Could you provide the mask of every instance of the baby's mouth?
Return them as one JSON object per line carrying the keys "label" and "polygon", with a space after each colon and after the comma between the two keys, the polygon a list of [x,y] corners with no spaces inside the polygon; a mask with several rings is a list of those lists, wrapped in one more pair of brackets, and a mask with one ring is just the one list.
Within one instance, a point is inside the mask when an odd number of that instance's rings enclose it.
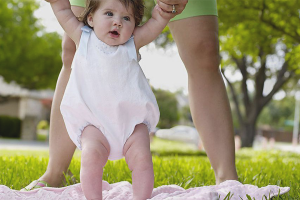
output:
{"label": "baby's mouth", "polygon": [[109,33],[115,36],[119,36],[120,34],[116,31],[110,31]]}

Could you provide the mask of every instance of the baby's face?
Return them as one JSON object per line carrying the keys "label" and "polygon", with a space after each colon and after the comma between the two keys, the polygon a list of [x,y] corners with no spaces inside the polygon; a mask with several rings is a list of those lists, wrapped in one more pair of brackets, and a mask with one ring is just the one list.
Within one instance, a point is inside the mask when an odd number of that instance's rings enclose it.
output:
{"label": "baby's face", "polygon": [[101,0],[100,7],[92,14],[88,15],[88,21],[89,25],[93,28],[96,35],[101,41],[109,45],[113,46],[122,44],[126,43],[131,36],[134,30],[135,26],[135,21],[133,13],[131,6],[127,10],[125,6],[118,0]]}

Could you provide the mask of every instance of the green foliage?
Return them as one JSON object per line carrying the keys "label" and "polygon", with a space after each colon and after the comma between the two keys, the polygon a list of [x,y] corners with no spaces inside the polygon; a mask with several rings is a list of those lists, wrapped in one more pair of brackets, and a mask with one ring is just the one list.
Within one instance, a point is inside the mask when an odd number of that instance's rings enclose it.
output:
{"label": "green foliage", "polygon": [[152,11],[155,5],[155,2],[152,0],[144,0],[145,9],[144,16],[142,22],[143,23],[144,23],[149,19],[150,19],[152,15]]}
{"label": "green foliage", "polygon": [[191,114],[190,107],[189,105],[185,105],[187,106],[182,107],[180,111],[180,118],[184,119],[186,121],[191,121],[192,119]]}
{"label": "green foliage", "polygon": [[261,114],[258,120],[258,125],[269,125],[274,128],[279,129],[283,129],[288,131],[292,130],[293,127],[289,126],[286,126],[286,121],[289,120],[293,121],[294,117],[295,107],[295,98],[291,96],[288,96],[281,100],[274,100],[269,103],[264,109]]}
{"label": "green foliage", "polygon": [[177,103],[176,94],[169,91],[164,90],[160,89],[154,89],[153,87],[153,91],[156,97],[157,102],[160,110],[160,120],[157,126],[160,128],[170,128],[174,126],[179,120],[179,113]]}
{"label": "green foliage", "polygon": [[[166,27],[165,27],[161,34],[154,40],[155,45],[158,47],[162,47],[164,48],[168,47],[174,43],[174,41],[169,28],[168,26]],[[145,0],[145,12],[143,20],[143,24],[144,23],[149,19],[151,18],[151,16],[152,10],[155,5],[155,2],[152,0]]]}
{"label": "green foliage", "polygon": [[54,88],[55,86],[58,74],[61,68],[61,60],[60,56],[61,48],[61,41],[60,36],[56,33],[45,33],[44,28],[39,23],[38,19],[36,19],[33,13],[38,7],[36,0],[29,0],[25,1],[21,0],[15,0],[13,1],[0,1],[0,11],[1,15],[0,26],[0,74],[8,82],[15,81],[23,87],[31,89]]}
{"label": "green foliage", "polygon": [[0,116],[0,135],[1,137],[12,138],[20,138],[21,132],[21,120],[18,118],[7,116]]}
{"label": "green foliage", "polygon": [[300,36],[299,13],[300,6],[297,0],[286,1],[282,0],[258,0],[254,2],[249,0],[238,1],[230,0],[219,0],[218,4],[220,24],[221,47],[222,51],[226,51],[232,56],[236,58],[240,58],[244,55],[251,56],[254,62],[258,60],[259,51],[262,51],[266,54],[272,54],[276,53],[276,45],[280,43],[285,52],[279,52],[284,54],[285,59],[289,61],[290,65],[290,69],[300,69],[300,65],[298,61],[300,58],[299,54],[300,50],[299,44],[300,42]]}
{"label": "green foliage", "polygon": [[48,121],[44,120],[42,120],[38,123],[37,128],[38,129],[49,129],[49,125]]}

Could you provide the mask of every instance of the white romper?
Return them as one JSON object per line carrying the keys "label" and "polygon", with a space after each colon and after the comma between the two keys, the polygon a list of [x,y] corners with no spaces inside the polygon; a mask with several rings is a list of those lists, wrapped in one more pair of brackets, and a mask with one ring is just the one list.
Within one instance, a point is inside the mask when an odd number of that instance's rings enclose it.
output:
{"label": "white romper", "polygon": [[92,29],[86,26],[82,28],[82,33],[79,46],[75,54],[72,65],[72,70],[60,107],[63,118],[69,135],[71,139],[80,150],[81,148],[81,135],[84,128],[88,125],[92,125],[98,128],[104,135],[108,141],[110,146],[110,151],[109,160],[115,160],[123,157],[123,146],[133,131],[136,125],[142,123],[147,125],[149,132],[154,130],[158,122],[160,114],[156,99],[142,70],[138,63],[135,45],[132,36],[125,44],[117,46],[110,46],[99,40]]}

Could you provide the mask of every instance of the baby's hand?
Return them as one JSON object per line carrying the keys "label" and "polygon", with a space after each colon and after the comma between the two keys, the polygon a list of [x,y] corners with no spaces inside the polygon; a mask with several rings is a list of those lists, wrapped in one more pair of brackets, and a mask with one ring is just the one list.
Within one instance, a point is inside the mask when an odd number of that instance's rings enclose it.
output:
{"label": "baby's hand", "polygon": [[158,19],[158,17],[161,17],[165,19],[165,20],[169,20],[175,16],[176,14],[175,15],[171,13],[166,12],[160,8],[158,4],[157,3],[152,12],[152,17]]}

